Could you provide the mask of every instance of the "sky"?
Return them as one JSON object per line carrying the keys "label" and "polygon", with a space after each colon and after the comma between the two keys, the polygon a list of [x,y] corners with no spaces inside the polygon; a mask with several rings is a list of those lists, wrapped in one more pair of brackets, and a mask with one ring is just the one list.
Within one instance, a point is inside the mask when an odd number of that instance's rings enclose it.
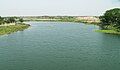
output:
{"label": "sky", "polygon": [[101,15],[107,10],[114,8],[120,8],[120,0],[1,0],[0,3],[0,16],[46,16],[44,15],[49,16],[97,16]]}

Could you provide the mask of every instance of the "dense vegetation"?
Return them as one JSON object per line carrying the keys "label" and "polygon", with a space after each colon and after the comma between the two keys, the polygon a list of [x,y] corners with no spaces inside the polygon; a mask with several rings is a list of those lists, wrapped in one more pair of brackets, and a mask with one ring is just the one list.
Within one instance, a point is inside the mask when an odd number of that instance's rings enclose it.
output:
{"label": "dense vegetation", "polygon": [[97,32],[101,32],[111,34],[120,34],[120,8],[116,8],[108,10],[107,10],[102,17],[101,15],[100,17],[101,25],[100,23],[101,30],[97,30]]}
{"label": "dense vegetation", "polygon": [[[100,17],[101,23],[101,25],[100,25],[103,31],[103,32],[108,33],[112,33],[113,32],[114,34],[117,33],[115,34],[120,34],[120,33],[117,32],[120,32],[120,8],[114,8],[116,9],[107,10],[105,14],[104,15]],[[112,30],[112,32],[110,31]],[[101,32],[102,32],[102,31],[101,30]]]}
{"label": "dense vegetation", "polygon": [[[22,18],[12,17],[3,17],[5,18],[0,17],[0,26],[1,24],[0,29],[0,35],[9,34],[14,32],[23,30],[29,27],[31,25],[25,24],[23,23],[23,19]],[[8,25],[11,24],[14,23],[16,25]]]}
{"label": "dense vegetation", "polygon": [[17,25],[5,26],[1,26],[0,29],[0,35],[9,34],[14,32],[21,31],[29,27],[29,25],[27,24],[15,24]]}
{"label": "dense vegetation", "polygon": [[3,24],[15,23],[19,23],[17,22],[22,23],[24,21],[23,18],[13,17],[1,17],[0,15],[0,25]]}

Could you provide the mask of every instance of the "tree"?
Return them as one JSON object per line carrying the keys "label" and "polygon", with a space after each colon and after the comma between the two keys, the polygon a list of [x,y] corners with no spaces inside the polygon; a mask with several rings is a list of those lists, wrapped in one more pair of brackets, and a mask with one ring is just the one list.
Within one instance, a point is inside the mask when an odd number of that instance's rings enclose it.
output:
{"label": "tree", "polygon": [[5,17],[5,22],[8,23],[15,23],[16,21],[14,17],[7,17],[6,19]]}
{"label": "tree", "polygon": [[9,19],[10,23],[12,23],[16,22],[14,17],[10,17]]}
{"label": "tree", "polygon": [[23,18],[20,18],[19,20],[22,24],[24,22]]}
{"label": "tree", "polygon": [[102,23],[101,22],[102,25],[100,26],[105,27],[110,26],[114,27],[118,29],[120,29],[120,8],[113,8],[115,9],[107,10],[103,16],[100,16],[100,19]]}
{"label": "tree", "polygon": [[116,9],[112,9],[107,11],[106,12],[102,17],[101,15],[100,19],[103,25],[108,25],[112,24],[115,25],[119,25],[120,27],[120,9],[118,8],[114,8]]}
{"label": "tree", "polygon": [[0,15],[0,21],[2,17]]}
{"label": "tree", "polygon": [[3,19],[0,15],[0,25],[3,24],[4,24],[4,17]]}

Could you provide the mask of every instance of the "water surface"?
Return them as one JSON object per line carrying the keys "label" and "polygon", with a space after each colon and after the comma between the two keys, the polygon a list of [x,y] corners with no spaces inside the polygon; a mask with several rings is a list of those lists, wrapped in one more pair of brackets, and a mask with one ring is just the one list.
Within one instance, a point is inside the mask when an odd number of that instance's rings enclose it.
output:
{"label": "water surface", "polygon": [[120,36],[116,35],[103,34],[101,33],[94,32],[94,30],[99,29],[99,27],[94,25],[87,25],[80,23],[80,24],[68,22],[29,22],[30,25],[31,23],[31,27],[23,31],[17,32],[12,34],[0,36],[0,70],[120,70]]}

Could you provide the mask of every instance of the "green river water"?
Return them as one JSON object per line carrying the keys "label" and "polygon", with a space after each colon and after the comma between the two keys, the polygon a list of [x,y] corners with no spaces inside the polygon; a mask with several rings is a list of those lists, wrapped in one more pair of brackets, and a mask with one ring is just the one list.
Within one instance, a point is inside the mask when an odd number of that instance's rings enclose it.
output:
{"label": "green river water", "polygon": [[99,29],[99,27],[94,25],[86,25],[82,23],[78,24],[79,23],[65,22],[26,22],[32,25],[31,26],[31,27],[23,31],[21,31],[7,35],[0,36],[0,70],[120,70],[120,36],[118,35],[112,35],[108,34],[98,33],[93,30],[95,30]]}

